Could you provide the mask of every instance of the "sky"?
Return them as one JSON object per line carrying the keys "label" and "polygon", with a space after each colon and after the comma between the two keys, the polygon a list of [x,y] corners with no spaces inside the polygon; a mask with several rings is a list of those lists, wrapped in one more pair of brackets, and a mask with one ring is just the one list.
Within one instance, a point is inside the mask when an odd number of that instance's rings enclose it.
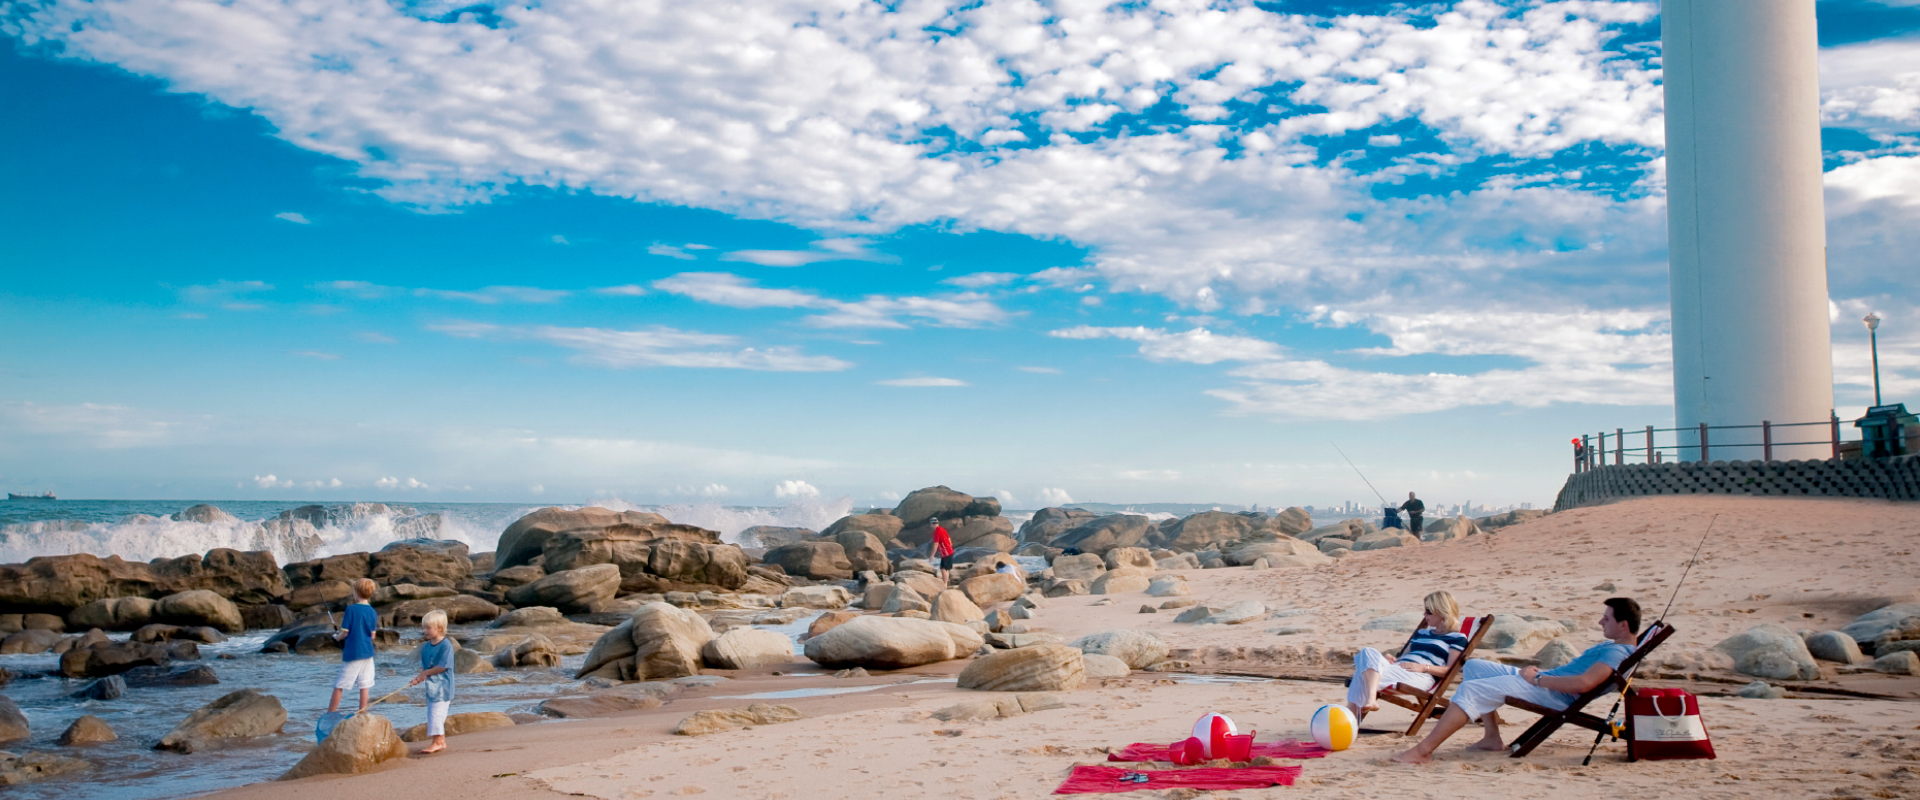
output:
{"label": "sky", "polygon": [[[967,2],[824,0],[495,4],[417,0],[7,0],[0,11],[0,486],[72,497],[776,504],[819,497],[880,504],[937,483],[1027,509],[1079,501],[1307,505],[1373,499],[1340,451],[1389,497],[1416,490],[1431,502],[1551,506],[1578,433],[1672,423],[1658,4],[1639,2]],[[1890,402],[1920,390],[1920,1],[1824,0],[1818,4],[1836,407],[1845,418],[1872,401],[1864,314],[1879,312],[1882,385]]]}

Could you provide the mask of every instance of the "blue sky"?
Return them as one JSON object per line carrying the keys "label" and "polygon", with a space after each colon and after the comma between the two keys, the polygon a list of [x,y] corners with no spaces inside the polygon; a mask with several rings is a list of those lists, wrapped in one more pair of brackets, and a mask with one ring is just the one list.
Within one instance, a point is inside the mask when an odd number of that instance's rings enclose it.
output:
{"label": "blue sky", "polygon": [[[1383,489],[1451,501],[1551,503],[1575,432],[1671,422],[1657,12],[1651,3],[1162,3],[1122,6],[826,2],[678,4],[496,6],[351,0],[315,16],[289,2],[45,1],[0,11],[0,265],[0,484],[73,496],[777,503],[814,494],[880,503],[932,482],[1007,497],[1016,508],[1075,501],[1321,504],[1369,496],[1327,443],[1337,440]],[[1879,310],[1888,394],[1920,389],[1920,337],[1913,328],[1920,222],[1920,4],[1830,0],[1820,8],[1837,404],[1844,415],[1868,399],[1861,315]]]}

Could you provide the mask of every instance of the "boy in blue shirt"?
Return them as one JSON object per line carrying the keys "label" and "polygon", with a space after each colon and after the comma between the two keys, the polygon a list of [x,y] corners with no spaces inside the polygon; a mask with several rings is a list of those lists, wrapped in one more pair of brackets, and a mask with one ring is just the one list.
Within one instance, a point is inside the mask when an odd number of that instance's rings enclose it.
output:
{"label": "boy in blue shirt", "polygon": [[421,754],[433,754],[446,749],[444,726],[454,694],[454,646],[446,637],[448,619],[444,611],[432,610],[423,617],[421,625],[426,638],[420,649],[421,670],[408,685],[426,684],[425,698],[428,706],[427,732],[433,742]]}
{"label": "boy in blue shirt", "polygon": [[359,692],[359,711],[365,711],[369,705],[369,697],[375,678],[373,635],[378,623],[377,614],[369,603],[377,587],[372,579],[362,578],[355,581],[352,586],[356,601],[344,611],[340,630],[334,634],[334,640],[343,642],[342,665],[328,708],[329,713],[337,711],[345,690],[356,687]]}

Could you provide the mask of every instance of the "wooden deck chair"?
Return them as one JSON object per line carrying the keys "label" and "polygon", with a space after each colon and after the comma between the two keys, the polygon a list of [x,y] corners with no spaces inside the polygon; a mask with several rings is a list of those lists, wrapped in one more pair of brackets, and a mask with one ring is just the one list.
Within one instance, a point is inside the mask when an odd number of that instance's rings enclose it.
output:
{"label": "wooden deck chair", "polygon": [[1562,726],[1571,724],[1598,733],[1611,732],[1609,720],[1584,712],[1585,706],[1613,691],[1625,692],[1631,683],[1634,672],[1641,660],[1676,632],[1671,625],[1662,621],[1656,623],[1643,634],[1640,644],[1605,681],[1577,698],[1564,709],[1555,709],[1510,696],[1505,699],[1505,704],[1541,715],[1540,719],[1513,741],[1509,747],[1512,757],[1518,758],[1526,756]]}
{"label": "wooden deck chair", "polygon": [[1414,711],[1416,716],[1405,733],[1406,737],[1415,737],[1429,718],[1438,718],[1450,707],[1444,696],[1459,675],[1463,665],[1471,657],[1485,633],[1490,629],[1495,618],[1493,614],[1477,618],[1469,618],[1464,621],[1462,631],[1472,631],[1468,643],[1448,671],[1437,680],[1430,690],[1423,690],[1401,682],[1378,693],[1378,700]]}

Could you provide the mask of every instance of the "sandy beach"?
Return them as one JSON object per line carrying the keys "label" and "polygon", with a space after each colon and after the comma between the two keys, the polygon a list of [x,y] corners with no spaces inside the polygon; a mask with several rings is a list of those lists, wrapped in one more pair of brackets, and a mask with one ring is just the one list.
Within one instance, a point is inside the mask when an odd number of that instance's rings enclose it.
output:
{"label": "sandy beach", "polygon": [[[1599,601],[1614,593],[1635,596],[1655,616],[1711,519],[1715,529],[1668,618],[1679,630],[1644,676],[1646,684],[1682,686],[1702,695],[1703,714],[1720,756],[1716,761],[1627,763],[1623,743],[1604,743],[1591,766],[1580,766],[1592,735],[1566,728],[1526,760],[1464,750],[1471,736],[1457,737],[1425,768],[1391,764],[1386,758],[1411,743],[1395,732],[1363,736],[1351,750],[1297,763],[1305,770],[1294,787],[1218,793],[1239,798],[1299,793],[1344,798],[1400,793],[1431,797],[1673,796],[1899,797],[1920,795],[1920,679],[1822,664],[1821,680],[1786,684],[1788,697],[1771,700],[1732,696],[1752,679],[1712,665],[1711,645],[1762,621],[1815,630],[1839,628],[1859,614],[1920,589],[1920,569],[1909,553],[1920,523],[1911,506],[1881,501],[1666,497],[1574,510],[1464,540],[1358,553],[1321,568],[1191,570],[1186,574],[1203,604],[1258,600],[1289,616],[1238,626],[1174,623],[1172,613],[1139,614],[1144,594],[1053,598],[1035,614],[1039,629],[1069,637],[1118,628],[1152,630],[1192,664],[1191,674],[1134,673],[1064,694],[1067,707],[994,720],[942,722],[932,712],[982,695],[949,684],[965,660],[859,678],[793,677],[792,672],[823,672],[809,663],[724,674],[734,680],[689,691],[661,708],[588,720],[525,725],[452,738],[450,752],[395,761],[370,774],[247,786],[213,795],[220,798],[295,798],[414,793],[428,785],[441,797],[480,798],[566,795],[618,799],[708,794],[721,797],[1017,798],[1049,794],[1075,764],[1105,763],[1108,747],[1179,739],[1201,712],[1221,710],[1265,741],[1308,738],[1307,719],[1317,706],[1337,700],[1355,647],[1396,647],[1402,633],[1360,630],[1366,620],[1412,608],[1432,588],[1453,590],[1468,613],[1525,614],[1579,622],[1568,642],[1582,648],[1598,641]],[[751,702],[789,703],[806,719],[692,738],[669,734],[676,722],[696,710],[743,706]],[[791,699],[751,699],[764,692],[868,686],[873,691]],[[1389,707],[1368,720],[1368,728],[1403,729],[1411,713]],[[1278,680],[1207,681],[1220,674],[1285,676]],[[1510,737],[1533,717],[1509,711]],[[1132,796],[1190,797],[1183,789]]]}

